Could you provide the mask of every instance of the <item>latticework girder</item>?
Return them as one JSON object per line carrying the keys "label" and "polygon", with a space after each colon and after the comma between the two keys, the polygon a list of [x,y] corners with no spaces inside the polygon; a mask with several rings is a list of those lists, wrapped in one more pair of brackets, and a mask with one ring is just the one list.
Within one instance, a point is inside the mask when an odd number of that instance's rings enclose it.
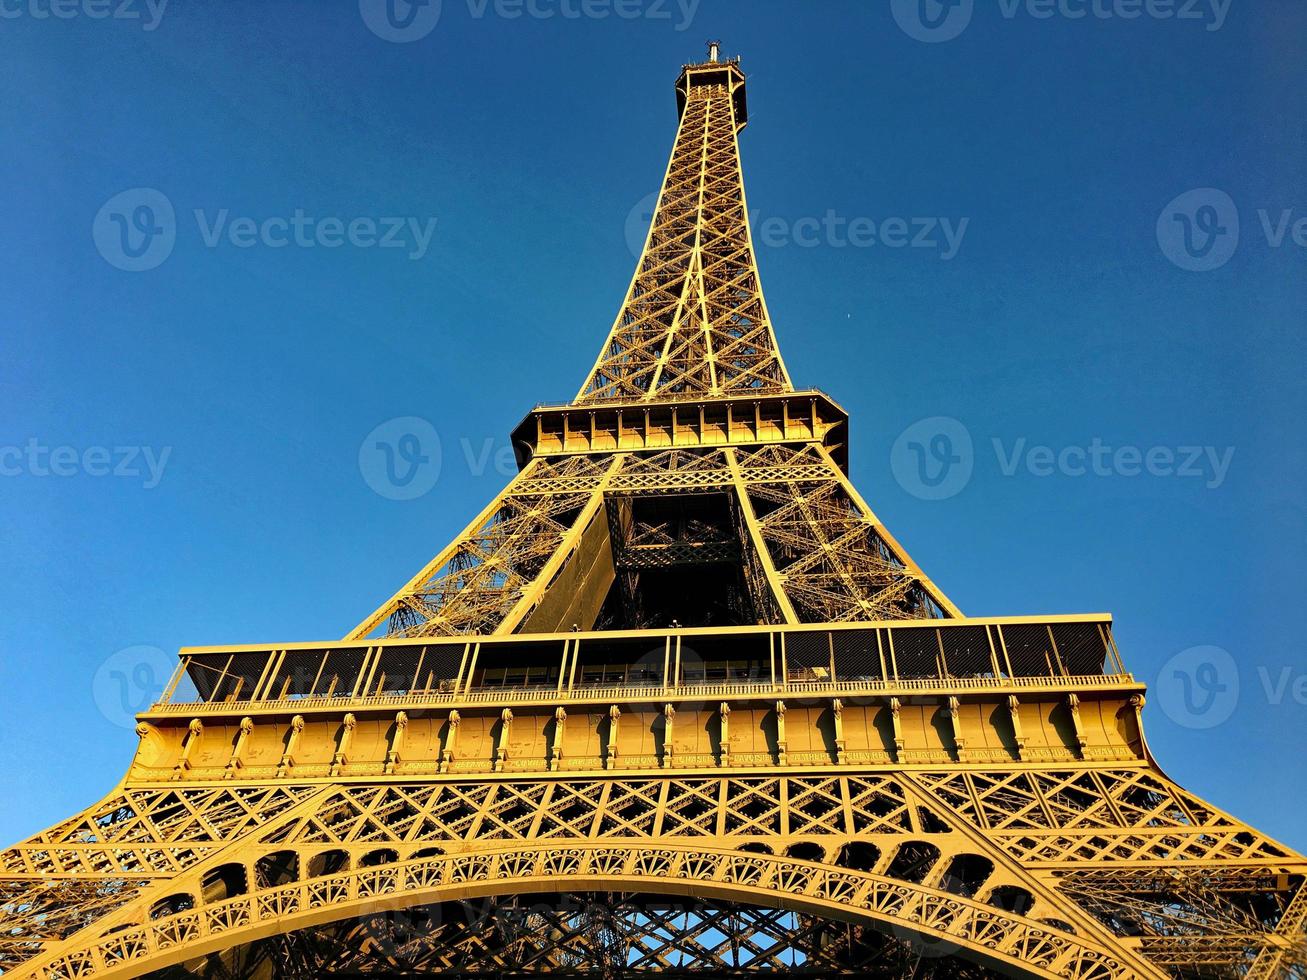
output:
{"label": "latticework girder", "polygon": [[[590,456],[537,457],[470,526],[417,577],[350,634],[362,639],[384,623],[390,636],[425,636],[514,632],[541,597],[552,576],[570,556],[588,522],[605,514],[604,502],[620,495],[727,494],[740,516],[745,532],[732,555],[753,574],[756,609],[771,610],[764,622],[840,622],[956,616],[956,608],[935,587],[861,500],[827,450],[816,444],[781,444],[750,449],[676,450]],[[719,545],[732,537],[705,526],[700,538],[683,537],[681,551],[688,556],[698,544],[701,560],[719,562],[727,556]]]}
{"label": "latticework girder", "polygon": [[751,240],[737,141],[742,122],[737,119],[734,94],[744,81],[731,73],[728,80],[690,86],[666,175],[654,212],[650,232],[625,301],[597,361],[576,399],[581,402],[672,396],[687,398],[708,393],[786,390],[792,387],[778,351],[763,297]]}
{"label": "latticework girder", "polygon": [[759,908],[738,903],[667,899],[655,896],[585,893],[470,900],[376,914],[329,927],[262,941],[224,958],[213,958],[195,971],[176,969],[160,974],[162,978],[198,976],[211,980],[233,976],[252,977],[271,967],[288,980],[315,980],[319,977],[412,974],[426,975],[549,974],[614,977],[637,974],[684,976],[756,973],[899,978],[908,975],[926,980],[987,980],[1001,975],[981,965],[868,928],[780,909]]}
{"label": "latticework girder", "polygon": [[514,433],[523,470],[449,545],[339,643],[189,650],[162,702],[140,716],[140,745],[124,783],[90,809],[0,854],[0,974],[52,980],[141,976],[251,978],[431,974],[806,973],[831,976],[1304,979],[1307,975],[1307,859],[1171,783],[1150,757],[1141,728],[1143,689],[1120,663],[1107,616],[967,620],[915,564],[846,478],[847,415],[823,393],[794,390],[777,349],[750,241],[737,138],[745,118],[743,71],[715,59],[685,68],[678,86],[682,117],[649,234],[626,299],[595,365],[572,404],[538,407]]}
{"label": "latticework girder", "polygon": [[[7,971],[50,977],[135,975],[168,964],[199,963],[213,951],[246,946],[271,933],[310,935],[307,930],[469,895],[506,896],[595,888],[716,899],[798,912],[781,938],[799,948],[811,923],[825,918],[944,948],[986,964],[1005,959],[1037,976],[1160,976],[1147,962],[1182,975],[1238,976],[1265,955],[1281,970],[1302,966],[1301,914],[1307,861],[1199,801],[1143,765],[969,771],[965,786],[949,770],[889,770],[872,773],[666,774],[298,784],[125,789],[91,812],[115,815],[88,841],[84,821],[71,821],[4,853],[6,933],[0,949]],[[1101,840],[1164,831],[1172,846],[1147,852],[1080,850],[1032,856],[1027,838],[1062,834],[1087,825]],[[179,871],[169,864],[126,882],[107,858],[130,842],[154,852],[188,846],[203,856]],[[457,946],[419,943],[411,949],[429,960],[459,954]],[[1237,858],[1221,843],[1232,836],[1246,839]],[[1075,794],[1092,785],[1102,794],[1093,801]]]}

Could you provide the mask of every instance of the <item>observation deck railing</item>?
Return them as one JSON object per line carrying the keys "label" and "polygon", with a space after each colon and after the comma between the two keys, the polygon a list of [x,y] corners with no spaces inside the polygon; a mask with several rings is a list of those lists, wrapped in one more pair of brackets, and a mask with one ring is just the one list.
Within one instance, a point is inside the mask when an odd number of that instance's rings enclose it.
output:
{"label": "observation deck railing", "polygon": [[288,711],[387,709],[506,704],[735,699],[778,697],[868,697],[903,695],[994,694],[1016,690],[1089,690],[1134,685],[1112,641],[1110,616],[1103,615],[950,619],[799,626],[770,626],[493,636],[389,638],[349,642],[182,648],[179,669],[148,715]]}

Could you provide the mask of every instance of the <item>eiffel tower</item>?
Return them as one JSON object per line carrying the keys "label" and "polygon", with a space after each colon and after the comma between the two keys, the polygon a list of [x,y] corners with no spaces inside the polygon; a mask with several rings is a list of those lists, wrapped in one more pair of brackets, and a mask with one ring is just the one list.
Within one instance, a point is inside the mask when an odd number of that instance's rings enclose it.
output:
{"label": "eiffel tower", "polygon": [[746,75],[712,44],[706,61],[685,66],[675,86],[680,123],[642,256],[610,334],[575,399],[534,409],[513,433],[521,471],[450,545],[341,641],[186,648],[161,700],[139,716],[139,745],[126,776],[102,802],[3,853],[0,871],[0,968],[6,978],[304,978],[423,974],[792,974],[937,977],[1307,977],[1307,860],[1171,782],[1149,752],[1141,724],[1145,688],[1123,666],[1107,615],[965,618],[912,560],[846,478],[847,416],[827,394],[791,385],[763,298],[748,226],[737,139],[747,120]]}

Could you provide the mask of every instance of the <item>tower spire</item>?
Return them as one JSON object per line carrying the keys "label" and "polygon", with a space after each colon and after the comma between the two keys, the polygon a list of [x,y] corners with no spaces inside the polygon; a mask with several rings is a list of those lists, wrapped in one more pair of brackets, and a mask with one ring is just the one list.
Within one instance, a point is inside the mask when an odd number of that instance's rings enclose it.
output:
{"label": "tower spire", "polygon": [[747,121],[746,78],[736,61],[718,62],[718,42],[709,42],[709,61],[685,67],[676,85],[681,120],[646,242],[628,290],[605,344],[577,397],[578,402],[661,398],[691,394],[761,393],[793,390],[778,348],[763,293],[750,231],[737,136]]}

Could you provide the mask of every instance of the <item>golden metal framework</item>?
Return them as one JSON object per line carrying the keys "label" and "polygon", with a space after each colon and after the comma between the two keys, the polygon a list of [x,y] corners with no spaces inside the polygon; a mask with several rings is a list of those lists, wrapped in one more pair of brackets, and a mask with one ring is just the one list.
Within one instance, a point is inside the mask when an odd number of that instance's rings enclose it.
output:
{"label": "golden metal framework", "polygon": [[749,236],[737,138],[746,120],[745,76],[711,54],[676,83],[681,123],[645,248],[617,320],[581,391],[570,404],[537,407],[514,432],[523,469],[459,537],[340,642],[186,649],[163,699],[139,717],[139,747],[124,780],[99,804],[0,854],[0,974],[39,978],[360,976],[393,973],[579,974],[772,972],[927,977],[1307,977],[1307,860],[1172,783],[1153,760],[1142,732],[1143,687],[1123,667],[1107,615],[967,619],[921,571],[852,487],[845,473],[847,416],[827,395],[794,389],[776,347]]}

